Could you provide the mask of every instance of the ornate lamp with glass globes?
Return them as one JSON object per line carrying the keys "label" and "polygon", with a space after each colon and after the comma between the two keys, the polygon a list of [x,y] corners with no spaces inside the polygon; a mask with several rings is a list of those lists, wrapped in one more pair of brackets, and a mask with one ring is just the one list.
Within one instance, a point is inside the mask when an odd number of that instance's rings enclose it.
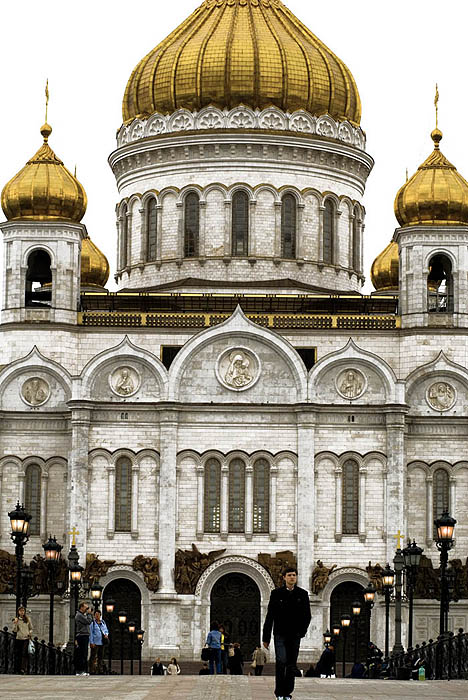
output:
{"label": "ornate lamp with glass globes", "polygon": [[24,546],[29,539],[29,530],[30,522],[32,517],[18,501],[15,509],[8,513],[8,517],[10,518],[11,532],[10,536],[15,545],[15,552],[17,568],[16,577],[16,613],[21,604],[21,571],[23,562],[24,550]]}
{"label": "ornate lamp with glass globes", "polygon": [[366,663],[368,671],[369,669],[369,648],[370,642],[371,620],[372,609],[374,605],[376,590],[370,581],[363,592],[366,611],[367,632],[366,636],[367,640]]}
{"label": "ornate lamp with glass globes", "polygon": [[104,606],[106,614],[106,623],[109,630],[109,642],[108,646],[109,660],[109,676],[112,672],[112,645],[113,641],[112,626],[113,615],[115,608],[115,602],[112,598],[108,598],[106,601]]}
{"label": "ornate lamp with glass globes", "polygon": [[142,651],[144,639],[144,630],[140,629],[137,633],[137,641],[139,645],[139,674],[141,677],[142,667]]}
{"label": "ornate lamp with glass globes", "polygon": [[351,623],[351,616],[348,614],[343,614],[341,617],[341,624],[343,644],[342,672],[342,677],[345,678],[346,670],[345,666],[346,664],[346,648],[347,634],[349,627]]}
{"label": "ornate lamp with glass globes", "polygon": [[103,586],[97,582],[93,582],[93,583],[90,589],[91,598],[93,603],[95,613],[99,608],[102,596]]}
{"label": "ornate lamp with glass globes", "polygon": [[49,627],[49,644],[53,644],[54,618],[54,606],[55,584],[56,575],[58,564],[60,560],[63,547],[57,541],[55,537],[49,536],[48,541],[42,545],[44,550],[46,564],[48,569],[49,576],[50,598]]}
{"label": "ornate lamp with glass globes", "polygon": [[359,622],[362,606],[360,601],[355,601],[352,606],[353,621],[354,629],[354,664],[358,663],[357,662],[358,654],[358,634]]}
{"label": "ornate lamp with glass globes", "polygon": [[385,658],[388,659],[389,649],[389,617],[390,597],[393,589],[395,578],[395,573],[387,562],[385,569],[383,570],[382,577],[383,588],[385,597]]}
{"label": "ornate lamp with glass globes", "polygon": [[124,657],[124,637],[125,625],[127,621],[127,615],[126,611],[121,610],[118,614],[118,618],[120,629],[120,661],[121,675],[123,675]]}
{"label": "ornate lamp with glass globes", "polygon": [[132,622],[128,622],[128,631],[130,634],[130,674],[133,675],[134,665],[134,637],[136,629],[136,623]]}
{"label": "ornate lamp with glass globes", "polygon": [[441,587],[440,606],[440,629],[439,634],[441,635],[448,631],[448,619],[450,599],[448,582],[447,577],[448,551],[454,546],[453,535],[455,526],[457,521],[446,511],[434,521],[437,532],[437,536],[436,545],[440,552],[440,583]]}
{"label": "ornate lamp with glass globes", "polygon": [[417,545],[414,539],[412,543],[408,542],[408,546],[403,549],[403,554],[405,566],[407,590],[408,594],[409,608],[408,639],[408,648],[412,648],[413,644],[413,613],[414,591],[417,573],[423,549],[417,546]]}

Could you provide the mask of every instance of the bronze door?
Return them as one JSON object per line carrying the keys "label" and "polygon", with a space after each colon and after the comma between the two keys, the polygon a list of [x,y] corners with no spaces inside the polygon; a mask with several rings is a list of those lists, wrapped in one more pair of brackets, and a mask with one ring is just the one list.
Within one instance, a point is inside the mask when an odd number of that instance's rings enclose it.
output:
{"label": "bronze door", "polygon": [[[121,655],[121,628],[118,621],[118,613],[124,610],[127,614],[127,622],[135,622],[137,632],[141,627],[141,594],[137,585],[131,581],[123,578],[113,580],[105,589],[103,597],[103,615],[112,637],[112,659],[120,659]],[[130,659],[130,635],[125,626],[123,637],[123,659]],[[109,597],[115,601],[114,612],[111,617],[105,612],[105,605]],[[134,638],[133,651],[134,659],[139,658],[139,647],[135,633]]]}
{"label": "bronze door", "polygon": [[227,634],[231,643],[240,642],[244,662],[249,661],[256,646],[260,645],[260,592],[255,582],[249,576],[239,573],[233,573],[222,576],[214,585],[211,594],[211,620],[217,620],[220,624],[224,624]]}
{"label": "bronze door", "polygon": [[[347,632],[346,639],[346,662],[352,663],[354,661],[355,631],[356,620],[353,619],[352,610],[352,606],[355,601],[359,601],[362,604],[361,613],[358,618],[357,625],[357,661],[365,662],[366,656],[366,645],[367,647],[366,634],[367,630],[363,597],[363,588],[360,584],[349,581],[342,583],[335,587],[331,595],[330,604],[330,630],[333,623],[340,623],[341,615],[346,613],[352,616],[352,620],[351,625]],[[341,661],[343,657],[343,644],[342,633],[340,633],[335,651],[337,660]]]}

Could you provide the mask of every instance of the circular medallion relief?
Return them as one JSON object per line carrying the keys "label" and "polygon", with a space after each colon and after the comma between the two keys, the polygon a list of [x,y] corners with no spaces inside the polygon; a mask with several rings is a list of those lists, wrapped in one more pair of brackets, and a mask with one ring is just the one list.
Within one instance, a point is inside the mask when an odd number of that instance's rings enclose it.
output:
{"label": "circular medallion relief", "polygon": [[127,397],[136,393],[140,386],[140,377],[137,371],[133,367],[127,366],[116,368],[109,376],[109,383],[112,390],[116,395],[123,397]]}
{"label": "circular medallion relief", "polygon": [[256,354],[251,351],[244,348],[230,348],[221,354],[218,360],[216,368],[216,375],[219,382],[228,389],[235,391],[240,391],[251,388],[257,381],[260,375],[260,361]]}
{"label": "circular medallion relief", "polygon": [[21,397],[28,405],[36,407],[45,404],[50,396],[50,387],[46,380],[39,377],[33,377],[26,380],[23,384],[20,391]]}
{"label": "circular medallion relief", "polygon": [[426,400],[430,407],[437,411],[446,411],[453,407],[456,401],[456,391],[454,387],[446,382],[440,381],[429,386],[426,392]]}
{"label": "circular medallion relief", "polygon": [[344,398],[350,400],[354,400],[362,396],[366,389],[366,380],[363,374],[359,370],[348,368],[338,374],[336,381],[336,388],[339,394]]}

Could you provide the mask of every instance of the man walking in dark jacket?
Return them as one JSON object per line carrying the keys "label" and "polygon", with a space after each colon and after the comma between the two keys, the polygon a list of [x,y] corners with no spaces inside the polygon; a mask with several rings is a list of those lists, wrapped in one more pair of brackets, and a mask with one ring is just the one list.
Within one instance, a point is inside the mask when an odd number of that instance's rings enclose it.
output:
{"label": "man walking in dark jacket", "polygon": [[306,634],[311,618],[309,598],[308,592],[296,586],[297,578],[297,569],[288,566],[283,572],[284,585],[271,592],[267,614],[264,625],[262,638],[264,647],[268,650],[273,629],[276,659],[276,681],[275,694],[278,700],[290,700],[294,687],[295,671],[301,639]]}

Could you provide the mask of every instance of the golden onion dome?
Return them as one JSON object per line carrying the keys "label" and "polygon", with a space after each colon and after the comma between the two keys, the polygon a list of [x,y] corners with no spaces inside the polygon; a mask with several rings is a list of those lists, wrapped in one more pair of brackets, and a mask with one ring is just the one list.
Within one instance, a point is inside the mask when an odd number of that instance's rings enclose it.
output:
{"label": "golden onion dome", "polygon": [[254,108],[262,109],[273,105],[290,112],[301,109],[318,116],[327,113],[339,121],[348,120],[358,126],[361,115],[361,105],[358,90],[352,75],[344,63],[298,20],[280,0],[207,0],[136,66],[128,82],[123,101],[123,118],[125,122],[139,116],[148,116],[155,112],[166,114],[183,107],[194,112],[209,105],[229,109],[242,104]]}
{"label": "golden onion dome", "polygon": [[81,257],[81,287],[104,287],[109,277],[110,268],[107,258],[93,242],[88,236],[82,240]]}
{"label": "golden onion dome", "polygon": [[381,253],[377,257],[374,261],[371,268],[371,280],[377,292],[395,292],[399,291],[399,256],[398,245],[395,241],[391,241]]}
{"label": "golden onion dome", "polygon": [[440,151],[439,145],[443,133],[437,128],[430,133],[434,144],[434,150],[413,176],[402,186],[396,196],[394,206],[395,214],[400,226],[423,225],[455,225],[468,224],[468,183]]}
{"label": "golden onion dome", "polygon": [[61,160],[57,157],[48,144],[48,139],[53,130],[46,122],[40,129],[44,140],[43,144],[37,152],[27,163],[5,186],[2,192],[1,201],[2,208],[8,220],[63,220],[78,222],[83,218],[87,205],[87,199],[85,191],[81,184],[67,169]]}

